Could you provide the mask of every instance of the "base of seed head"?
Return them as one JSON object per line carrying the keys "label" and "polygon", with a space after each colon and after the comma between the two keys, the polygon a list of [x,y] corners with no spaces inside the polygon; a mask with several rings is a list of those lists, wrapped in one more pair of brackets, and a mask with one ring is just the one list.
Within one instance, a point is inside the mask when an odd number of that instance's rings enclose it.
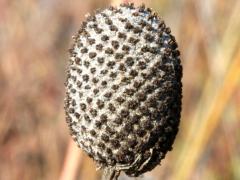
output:
{"label": "base of seed head", "polygon": [[82,23],[81,27],[74,39],[74,43],[70,51],[70,59],[67,73],[65,106],[67,121],[73,138],[77,143],[89,156],[95,160],[99,168],[105,169],[105,179],[116,179],[121,171],[125,172],[128,176],[138,176],[156,167],[165,156],[167,152],[171,150],[179,125],[181,108],[182,88],[181,77],[182,79],[182,69],[175,39],[170,30],[159,16],[150,9],[144,6],[136,7],[132,4],[123,4],[118,7],[110,7],[106,9],[98,11],[93,16],[88,16],[86,21]]}

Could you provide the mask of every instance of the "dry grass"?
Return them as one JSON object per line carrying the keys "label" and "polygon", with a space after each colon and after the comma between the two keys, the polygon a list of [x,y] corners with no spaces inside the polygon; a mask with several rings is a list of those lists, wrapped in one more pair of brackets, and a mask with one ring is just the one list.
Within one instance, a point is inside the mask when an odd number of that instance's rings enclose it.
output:
{"label": "dry grass", "polygon": [[[63,108],[65,69],[68,56],[67,50],[71,41],[71,37],[77,30],[86,13],[111,3],[116,5],[121,1],[99,1],[95,0],[81,1],[68,1],[58,0],[45,1],[27,0],[13,1],[1,0],[0,5],[0,149],[0,179],[9,180],[27,179],[48,180],[59,179],[63,180],[84,179],[92,180],[99,179],[100,173],[95,171],[95,167],[92,161],[83,153],[75,147],[70,139],[65,121]],[[240,2],[236,0],[221,1],[207,0],[200,1],[186,0],[175,1],[159,0],[144,1],[162,16],[171,28],[179,44],[184,71],[183,84],[183,107],[181,127],[172,151],[157,169],[138,179],[177,179],[181,180],[194,179],[240,179],[240,135],[239,131],[240,125],[240,37]],[[145,0],[134,0],[137,5]],[[129,179],[122,175],[121,179]]]}

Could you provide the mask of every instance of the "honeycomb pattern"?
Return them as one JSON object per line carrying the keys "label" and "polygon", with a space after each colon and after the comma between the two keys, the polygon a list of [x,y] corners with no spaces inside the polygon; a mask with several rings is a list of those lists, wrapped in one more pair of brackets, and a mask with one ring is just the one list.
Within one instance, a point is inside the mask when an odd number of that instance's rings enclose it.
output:
{"label": "honeycomb pattern", "polygon": [[67,122],[71,131],[72,136],[79,146],[103,168],[107,167],[111,167],[117,170],[122,171],[131,176],[138,176],[144,172],[152,170],[164,158],[166,153],[172,149],[172,145],[178,130],[181,109],[182,87],[181,81],[182,75],[182,67],[180,61],[178,47],[174,37],[171,34],[170,28],[166,27],[164,21],[154,12],[143,5],[139,7],[134,7],[133,4],[123,4],[119,7],[110,7],[106,9],[98,11],[94,14],[87,17],[86,21],[82,23],[81,27],[74,39],[73,47],[69,50],[70,54],[69,64],[67,72],[65,106]]}

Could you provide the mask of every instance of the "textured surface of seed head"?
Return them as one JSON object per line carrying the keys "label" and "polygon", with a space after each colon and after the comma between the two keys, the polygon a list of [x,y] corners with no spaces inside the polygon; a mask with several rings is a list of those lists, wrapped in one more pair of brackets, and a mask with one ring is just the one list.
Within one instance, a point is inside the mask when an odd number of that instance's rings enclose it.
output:
{"label": "textured surface of seed head", "polygon": [[131,4],[124,4],[119,7],[113,8],[112,7],[99,11],[88,17],[75,37],[73,47],[70,52],[70,60],[67,72],[65,106],[67,121],[73,138],[81,148],[103,168],[111,167],[117,170],[122,171],[131,176],[138,176],[153,169],[164,158],[166,153],[172,149],[172,145],[178,130],[180,118],[182,91],[182,86],[181,82],[182,74],[182,67],[180,61],[178,47],[174,37],[171,34],[170,28],[166,27],[165,23],[150,9],[145,8],[145,6],[135,7]]}

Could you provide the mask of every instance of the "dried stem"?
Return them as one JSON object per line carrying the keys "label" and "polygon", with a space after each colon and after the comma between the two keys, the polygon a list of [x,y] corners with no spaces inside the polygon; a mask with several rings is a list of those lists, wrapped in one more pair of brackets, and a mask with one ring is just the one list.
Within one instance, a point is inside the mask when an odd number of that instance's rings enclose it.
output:
{"label": "dried stem", "polygon": [[69,140],[69,142],[63,167],[62,172],[61,172],[59,180],[74,180],[76,177],[78,171],[77,171],[82,160],[82,153],[80,149],[78,149],[76,145],[73,141],[74,140]]}
{"label": "dried stem", "polygon": [[199,127],[197,132],[196,132],[194,136],[194,140],[192,143],[190,148],[185,152],[188,156],[190,154],[192,155],[188,157],[187,161],[182,161],[182,168],[178,168],[180,169],[174,173],[173,179],[188,179],[190,175],[190,174],[193,170],[194,166],[199,158],[201,154],[209,139],[209,138],[216,128],[220,119],[221,116],[228,101],[232,95],[237,85],[240,78],[240,53],[238,53],[231,64],[231,65],[225,78],[222,86],[212,101],[212,103],[209,107],[209,111],[206,113],[202,123]]}
{"label": "dried stem", "polygon": [[105,168],[102,176],[102,180],[117,180],[120,174],[120,171],[116,171],[115,169],[111,168]]}

